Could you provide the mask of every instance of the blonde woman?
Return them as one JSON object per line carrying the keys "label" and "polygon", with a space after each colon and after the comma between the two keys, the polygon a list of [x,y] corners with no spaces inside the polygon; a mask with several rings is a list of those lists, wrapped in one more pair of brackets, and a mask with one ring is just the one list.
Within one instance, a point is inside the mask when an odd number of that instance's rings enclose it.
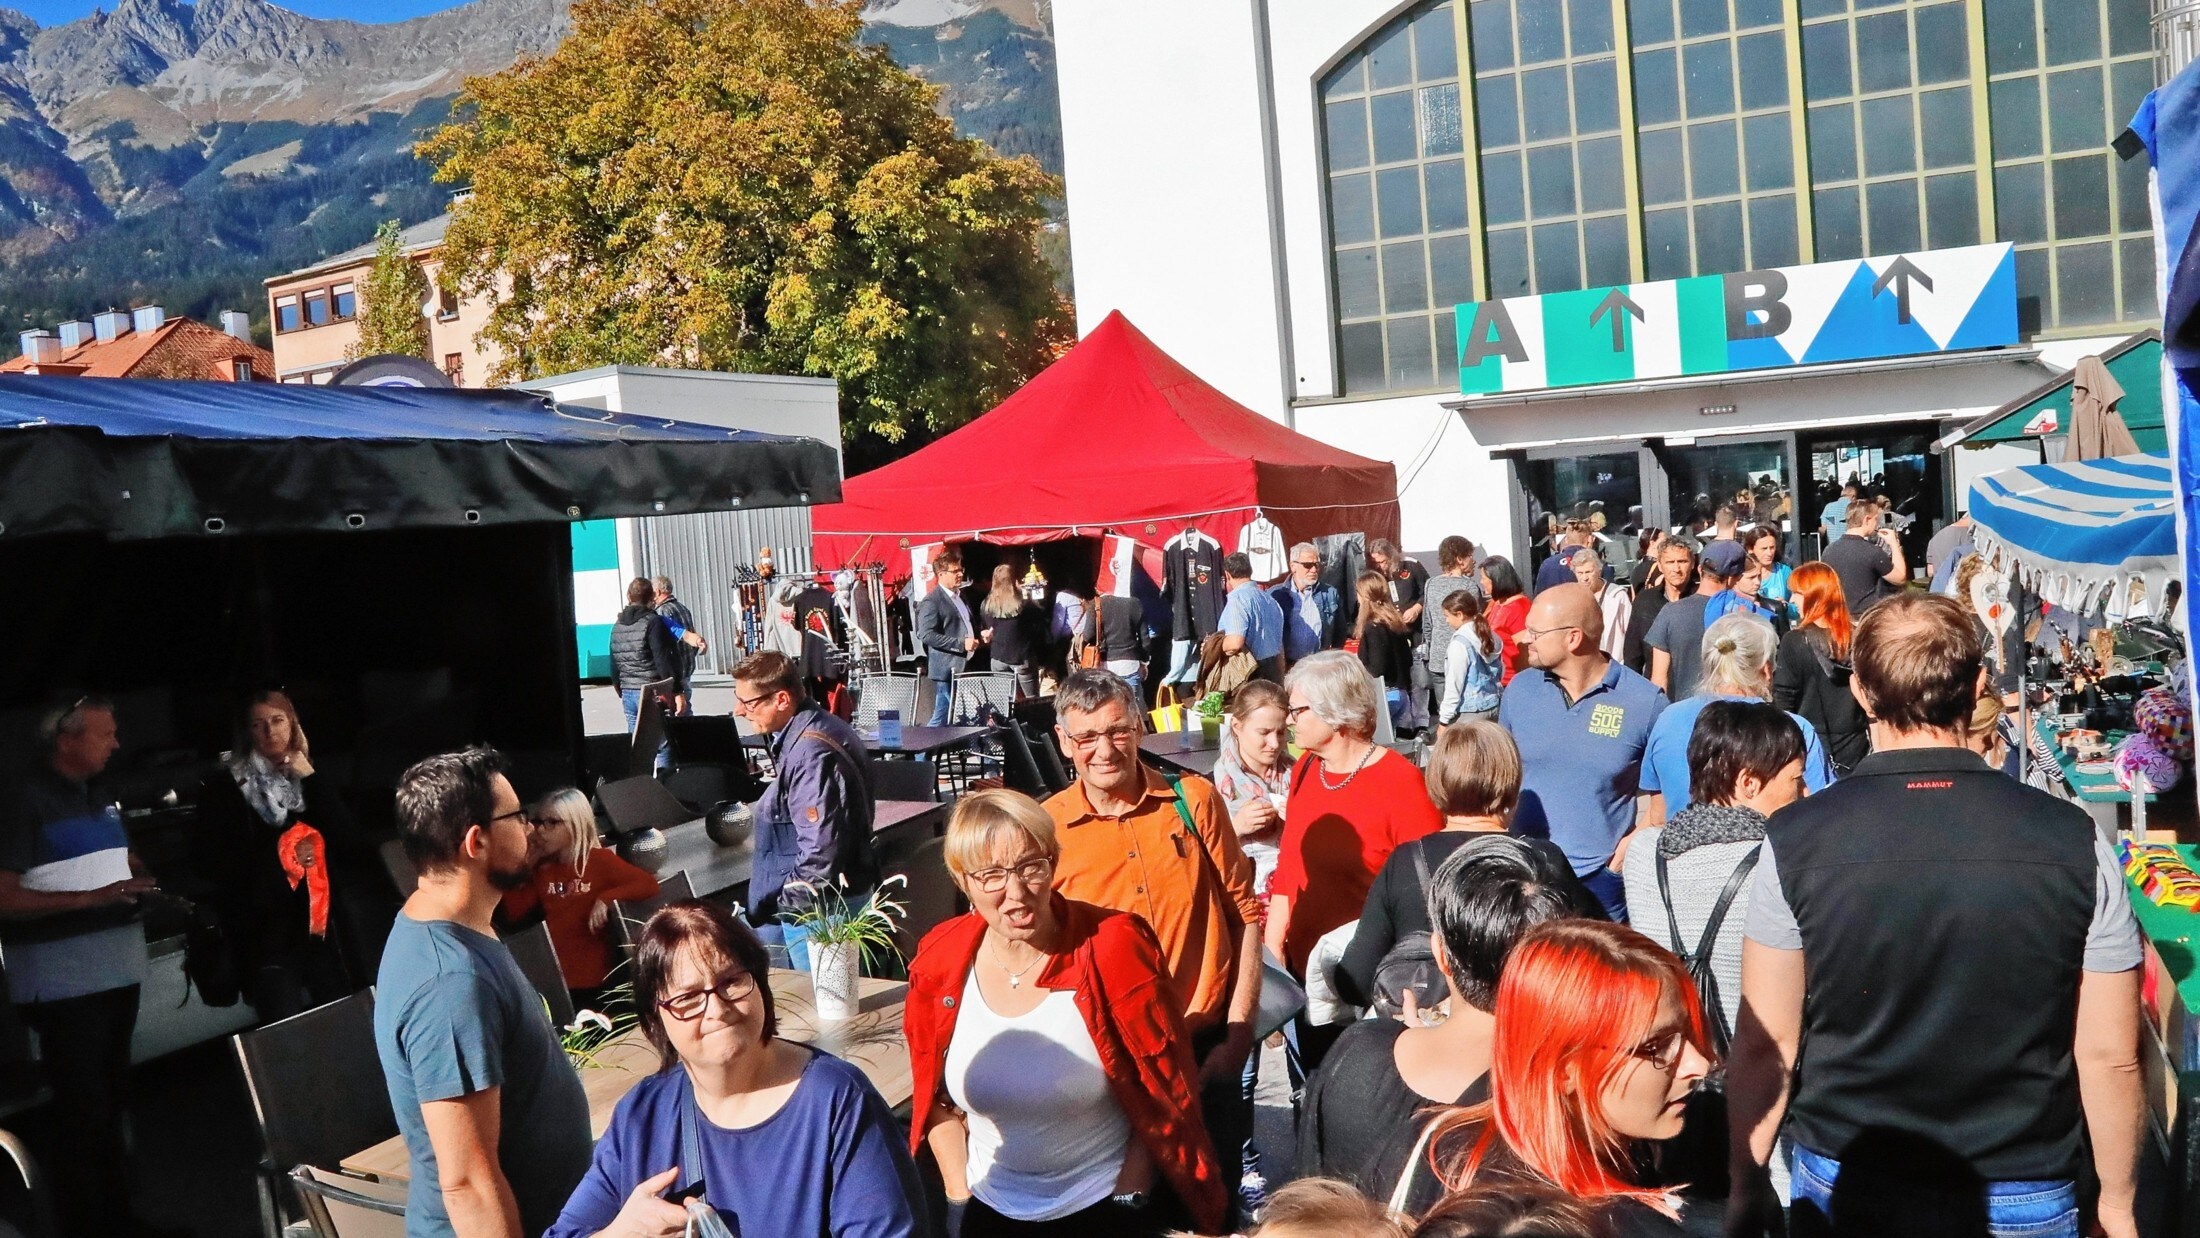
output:
{"label": "blonde woman", "polygon": [[1014,569],[1004,562],[994,568],[988,593],[979,608],[980,639],[987,650],[994,671],[1015,673],[1020,694],[1027,699],[1039,696],[1038,672],[1045,642],[1045,616],[1040,607],[1026,599],[1017,586]]}
{"label": "blonde woman", "polygon": [[578,1008],[601,1009],[604,988],[617,958],[609,922],[614,902],[646,899],[657,894],[660,885],[654,876],[620,858],[614,850],[601,846],[595,817],[587,795],[568,787],[545,796],[528,814],[534,829],[531,853],[536,862],[527,884],[505,893],[501,909],[506,920],[519,921],[539,911],[547,924],[566,984]]}

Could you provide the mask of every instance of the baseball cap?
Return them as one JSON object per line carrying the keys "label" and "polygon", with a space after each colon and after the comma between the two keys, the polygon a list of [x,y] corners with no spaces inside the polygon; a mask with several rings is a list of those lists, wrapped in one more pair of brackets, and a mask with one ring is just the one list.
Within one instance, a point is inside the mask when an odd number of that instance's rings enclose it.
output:
{"label": "baseball cap", "polygon": [[1730,578],[1739,574],[1746,559],[1746,552],[1739,542],[1731,540],[1711,541],[1702,552],[1702,569],[1722,578]]}

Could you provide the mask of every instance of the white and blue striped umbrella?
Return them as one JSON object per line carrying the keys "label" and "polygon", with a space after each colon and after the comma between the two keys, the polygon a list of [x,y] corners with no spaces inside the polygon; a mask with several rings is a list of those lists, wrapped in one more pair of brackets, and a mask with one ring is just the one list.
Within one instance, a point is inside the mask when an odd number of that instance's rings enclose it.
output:
{"label": "white and blue striped umbrella", "polygon": [[2058,464],[2020,466],[1983,475],[1972,483],[1969,507],[1980,552],[2055,605],[2085,613],[2106,602],[2110,617],[2154,614],[2166,583],[2181,576],[2176,527],[2177,497],[2167,452]]}

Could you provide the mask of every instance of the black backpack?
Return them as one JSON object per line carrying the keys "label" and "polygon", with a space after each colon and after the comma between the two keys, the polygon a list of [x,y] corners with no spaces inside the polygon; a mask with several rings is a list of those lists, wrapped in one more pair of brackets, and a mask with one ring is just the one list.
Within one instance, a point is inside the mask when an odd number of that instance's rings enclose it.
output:
{"label": "black backpack", "polygon": [[1716,900],[1694,951],[1688,950],[1682,940],[1670,892],[1667,857],[1661,849],[1657,854],[1656,868],[1660,894],[1667,913],[1671,947],[1682,960],[1699,993],[1714,1054],[1722,1060],[1728,1054],[1733,1032],[1722,1005],[1718,981],[1713,968],[1713,955],[1723,923],[1736,897],[1757,863],[1762,851],[1762,843],[1750,850],[1735,869]]}

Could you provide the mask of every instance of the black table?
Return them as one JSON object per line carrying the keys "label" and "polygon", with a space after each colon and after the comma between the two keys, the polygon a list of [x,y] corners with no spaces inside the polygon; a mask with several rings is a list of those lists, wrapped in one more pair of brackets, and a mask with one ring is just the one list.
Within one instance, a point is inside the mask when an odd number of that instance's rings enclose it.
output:
{"label": "black table", "polygon": [[[687,872],[694,895],[701,898],[739,898],[749,880],[754,860],[753,837],[733,847],[722,847],[710,839],[701,818],[661,830],[667,844],[661,852],[625,857],[662,878],[679,871]],[[874,838],[894,832],[919,839],[936,835],[943,826],[948,805],[940,802],[881,799],[875,804]]]}
{"label": "black table", "polygon": [[1210,776],[1219,757],[1220,735],[1210,739],[1203,730],[1197,728],[1185,731],[1149,734],[1141,740],[1141,753],[1156,764],[1204,777]]}
{"label": "black table", "polygon": [[995,727],[985,725],[934,727],[904,725],[901,730],[900,742],[886,745],[869,734],[861,736],[874,754],[885,756],[924,756],[970,744],[994,733]]}

